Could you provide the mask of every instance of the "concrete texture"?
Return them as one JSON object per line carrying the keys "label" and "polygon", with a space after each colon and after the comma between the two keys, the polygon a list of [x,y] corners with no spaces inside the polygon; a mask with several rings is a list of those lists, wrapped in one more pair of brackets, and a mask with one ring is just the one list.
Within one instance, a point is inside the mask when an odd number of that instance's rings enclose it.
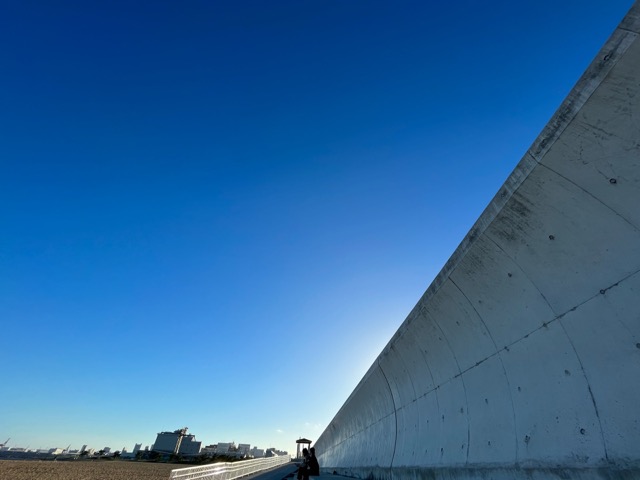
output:
{"label": "concrete texture", "polygon": [[323,470],[361,478],[436,479],[640,478],[640,40],[640,5],[636,3],[431,285],[315,445]]}

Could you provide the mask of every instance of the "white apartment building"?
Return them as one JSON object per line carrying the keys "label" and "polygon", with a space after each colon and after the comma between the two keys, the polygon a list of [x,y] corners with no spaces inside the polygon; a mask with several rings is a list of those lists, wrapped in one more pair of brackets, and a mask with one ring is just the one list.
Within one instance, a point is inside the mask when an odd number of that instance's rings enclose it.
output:
{"label": "white apartment building", "polygon": [[259,458],[264,457],[265,453],[265,451],[264,449],[260,449],[256,447],[254,447],[254,448],[250,450],[250,455],[255,458]]}

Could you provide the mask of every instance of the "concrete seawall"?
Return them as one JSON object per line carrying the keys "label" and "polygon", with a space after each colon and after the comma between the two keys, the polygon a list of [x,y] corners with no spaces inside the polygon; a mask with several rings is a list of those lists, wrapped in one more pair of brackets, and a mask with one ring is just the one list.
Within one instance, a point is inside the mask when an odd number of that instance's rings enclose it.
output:
{"label": "concrete seawall", "polygon": [[640,4],[635,4],[447,263],[316,443],[322,468],[361,478],[399,479],[640,478],[640,40]]}

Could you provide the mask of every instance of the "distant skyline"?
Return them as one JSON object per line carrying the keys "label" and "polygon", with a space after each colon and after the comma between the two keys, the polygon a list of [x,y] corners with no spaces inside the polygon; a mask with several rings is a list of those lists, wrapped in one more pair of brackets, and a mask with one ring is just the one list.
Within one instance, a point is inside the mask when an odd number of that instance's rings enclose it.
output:
{"label": "distant skyline", "polygon": [[[148,442],[143,441],[139,442],[134,442],[132,448],[127,445],[120,446],[106,445],[100,446],[79,442],[68,444],[68,451],[80,451],[83,446],[89,450],[93,450],[97,451],[108,448],[112,453],[116,451],[123,452],[133,452],[136,445],[141,445],[141,450],[151,450],[155,443],[155,441]],[[67,446],[53,445],[35,448],[30,445],[14,445],[10,437],[8,442],[0,443],[1,451],[21,450],[22,449],[31,451],[55,449],[55,448],[67,450]],[[226,443],[239,445],[244,444],[250,445],[251,449],[257,449],[266,450],[272,448],[272,446],[262,446],[243,441],[231,441],[221,440],[215,441],[198,439],[196,435],[191,432],[196,438],[196,440],[202,444],[202,448],[212,445],[217,445],[221,443]],[[289,454],[295,456],[295,450],[282,450],[278,449],[278,451],[285,451]],[[157,437],[158,432],[153,438]]]}
{"label": "distant skyline", "polygon": [[99,2],[0,1],[0,215],[0,442],[11,436],[11,445],[44,448],[78,443],[122,448],[187,425],[199,440],[249,442],[292,452],[299,437],[318,438],[631,6],[632,0],[487,2],[273,1]]}

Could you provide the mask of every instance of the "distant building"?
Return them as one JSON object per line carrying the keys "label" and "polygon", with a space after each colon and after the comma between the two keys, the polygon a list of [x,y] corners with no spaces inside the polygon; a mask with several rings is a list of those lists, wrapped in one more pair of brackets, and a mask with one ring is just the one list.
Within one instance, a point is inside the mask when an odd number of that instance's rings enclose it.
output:
{"label": "distant building", "polygon": [[250,444],[238,444],[237,451],[240,456],[246,456],[250,455],[250,448],[251,448]]}
{"label": "distant building", "polygon": [[219,442],[218,441],[216,454],[219,455],[227,455],[234,454],[236,451],[236,447],[235,442],[228,443],[224,442]]}
{"label": "distant building", "polygon": [[202,448],[201,453],[211,456],[213,456],[216,454],[218,445],[216,444],[211,444]]}
{"label": "distant building", "polygon": [[182,437],[178,452],[181,455],[190,456],[194,456],[199,454],[201,449],[201,442],[195,440],[195,435],[190,434]]}
{"label": "distant building", "polygon": [[265,453],[264,449],[259,449],[256,447],[255,447],[250,451],[250,455],[255,458],[259,458],[264,457]]}
{"label": "distant building", "polygon": [[278,450],[274,447],[269,447],[271,448],[267,448],[267,449],[264,456],[267,457],[280,456],[284,456],[288,455],[288,452],[284,451]]}
{"label": "distant building", "polygon": [[[132,459],[136,457],[139,452],[142,452],[142,444],[135,444],[135,445],[132,452],[128,452],[124,446],[120,454],[121,458]],[[148,446],[147,449],[148,451]]]}
{"label": "distant building", "polygon": [[186,426],[185,428],[177,430],[173,432],[162,432],[157,434],[156,440],[152,448],[155,451],[160,453],[179,454],[188,456],[193,455],[199,455],[202,443],[195,440],[195,435],[186,433],[188,429]]}
{"label": "distant building", "polygon": [[176,454],[178,451],[181,442],[182,436],[186,434],[187,428],[185,428],[171,432],[161,432],[157,434],[156,440],[152,448],[155,451],[163,453],[167,453]]}

